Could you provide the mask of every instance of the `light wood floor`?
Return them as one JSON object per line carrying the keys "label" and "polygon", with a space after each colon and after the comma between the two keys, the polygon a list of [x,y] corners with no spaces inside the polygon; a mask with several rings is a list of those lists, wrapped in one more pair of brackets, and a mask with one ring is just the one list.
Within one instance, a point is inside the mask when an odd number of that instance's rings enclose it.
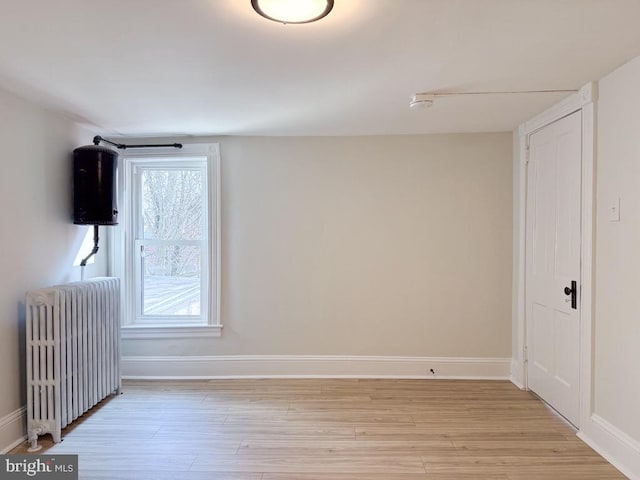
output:
{"label": "light wood floor", "polygon": [[[80,479],[137,480],[416,480],[522,480],[526,479],[599,480],[626,478],[575,436],[575,431],[531,394],[519,390],[508,382],[417,380],[231,380],[203,382],[125,382],[124,394],[104,402],[62,433],[65,441],[53,447],[47,436],[42,442],[48,453],[79,453]],[[25,444],[12,453],[26,452]]]}

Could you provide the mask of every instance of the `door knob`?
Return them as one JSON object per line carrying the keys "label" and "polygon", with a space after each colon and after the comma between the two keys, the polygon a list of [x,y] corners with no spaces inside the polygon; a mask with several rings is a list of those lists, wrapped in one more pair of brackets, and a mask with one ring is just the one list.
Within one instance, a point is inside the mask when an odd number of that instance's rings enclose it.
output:
{"label": "door knob", "polygon": [[570,294],[571,298],[571,308],[573,309],[577,309],[577,281],[572,281],[571,283],[571,287],[565,287],[564,290],[565,295],[569,296]]}

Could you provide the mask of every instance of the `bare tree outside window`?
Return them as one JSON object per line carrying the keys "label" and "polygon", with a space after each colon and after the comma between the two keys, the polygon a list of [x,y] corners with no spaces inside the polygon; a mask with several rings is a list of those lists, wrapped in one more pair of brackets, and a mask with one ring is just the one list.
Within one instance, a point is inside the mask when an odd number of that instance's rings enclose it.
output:
{"label": "bare tree outside window", "polygon": [[202,169],[176,169],[166,170],[149,168],[141,170],[141,208],[142,236],[145,241],[143,249],[143,315],[200,315],[201,246],[197,243],[204,238],[204,206],[203,195],[204,175]]}

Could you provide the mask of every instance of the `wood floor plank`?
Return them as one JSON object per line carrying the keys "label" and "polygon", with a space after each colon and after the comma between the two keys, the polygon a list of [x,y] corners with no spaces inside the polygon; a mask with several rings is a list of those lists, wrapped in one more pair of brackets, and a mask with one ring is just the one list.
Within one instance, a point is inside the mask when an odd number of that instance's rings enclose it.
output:
{"label": "wood floor plank", "polygon": [[[265,473],[261,480],[431,480],[431,477],[426,474],[407,474],[371,473],[365,474],[361,473],[355,474],[316,473],[303,473],[298,472],[294,473]],[[496,480],[508,480],[504,477]]]}
{"label": "wood floor plank", "polygon": [[595,465],[577,466],[573,465],[569,466],[556,466],[551,469],[547,467],[533,466],[524,466],[508,471],[507,476],[509,480],[560,480],[626,480],[626,477],[608,464]]}
{"label": "wood floor plank", "polygon": [[102,470],[83,470],[80,479],[85,480],[181,480],[262,480],[263,475],[260,473],[244,473],[222,472],[183,472],[178,474],[172,471],[150,470],[152,471],[136,471],[134,476],[131,472],[124,471]]}
{"label": "wood floor plank", "polygon": [[237,439],[250,438],[279,439],[351,439],[355,438],[355,430],[352,426],[332,425],[318,426],[312,423],[291,425],[273,424],[263,424],[259,422],[254,423],[226,425],[209,425],[197,423],[189,424],[171,424],[160,427],[155,436],[169,436],[173,437],[185,435],[207,437],[213,436]]}
{"label": "wood floor plank", "polygon": [[355,428],[357,439],[362,441],[371,440],[377,441],[388,440],[425,440],[480,441],[487,439],[508,442],[516,440],[537,440],[558,441],[567,440],[562,433],[554,431],[538,431],[492,430],[488,427],[484,429],[472,429],[462,426],[456,426],[452,424],[451,428],[442,428],[438,429],[423,425],[410,428],[383,427],[375,426]]}
{"label": "wood floor plank", "polygon": [[372,457],[380,455],[384,456],[403,455],[419,455],[431,453],[438,451],[444,454],[452,452],[456,449],[451,442],[446,440],[424,441],[361,442],[356,440],[315,440],[292,441],[272,440],[246,440],[242,441],[237,451],[238,455],[250,454],[255,455],[281,455],[300,456],[342,454],[368,456]]}
{"label": "wood floor plank", "polygon": [[240,440],[233,441],[227,438],[211,437],[205,440],[198,438],[172,438],[154,437],[143,441],[119,438],[117,445],[105,444],[105,439],[98,437],[68,438],[64,441],[50,448],[48,452],[58,454],[89,454],[129,452],[141,455],[151,455],[156,454],[169,455],[179,452],[188,452],[194,455],[204,454],[233,455],[237,452],[240,446]]}
{"label": "wood floor plank", "polygon": [[[151,469],[178,472],[183,472],[188,471],[197,458],[197,455],[183,454],[141,454],[133,452],[123,452],[114,453],[112,450],[107,453],[103,452],[97,453],[86,453],[79,455],[79,472],[92,469],[101,470],[121,470],[131,472],[145,471]],[[133,474],[131,478],[135,478]]]}
{"label": "wood floor plank", "polygon": [[[223,380],[209,381],[125,382],[123,395],[110,397],[63,431],[64,442],[55,445],[45,436],[41,452],[79,454],[80,479],[97,480],[472,480],[605,480],[625,477],[576,437],[573,429],[538,399],[505,381],[391,380],[314,380]],[[26,443],[11,453],[26,453]]]}
{"label": "wood floor plank", "polygon": [[287,473],[351,473],[358,474],[381,473],[391,473],[424,474],[425,470],[421,459],[419,455],[364,456],[360,455],[336,454],[318,454],[311,456],[269,455],[247,455],[219,456],[202,455],[198,456],[190,467],[190,471],[252,472]]}

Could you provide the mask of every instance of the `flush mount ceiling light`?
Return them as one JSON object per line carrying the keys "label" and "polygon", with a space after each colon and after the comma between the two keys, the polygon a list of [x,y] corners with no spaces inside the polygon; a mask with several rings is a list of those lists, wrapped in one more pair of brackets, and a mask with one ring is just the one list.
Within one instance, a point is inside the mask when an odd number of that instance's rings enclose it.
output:
{"label": "flush mount ceiling light", "polygon": [[262,16],[270,20],[285,24],[301,24],[313,22],[319,20],[329,14],[333,7],[334,0],[250,0],[255,11]]}

